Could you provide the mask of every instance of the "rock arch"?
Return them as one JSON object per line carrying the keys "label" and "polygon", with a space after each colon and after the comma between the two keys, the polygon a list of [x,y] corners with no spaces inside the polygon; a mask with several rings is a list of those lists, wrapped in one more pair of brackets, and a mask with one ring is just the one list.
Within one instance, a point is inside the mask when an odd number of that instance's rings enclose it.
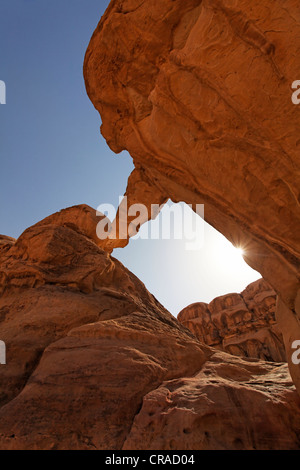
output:
{"label": "rock arch", "polygon": [[[137,0],[112,0],[92,37],[85,56],[84,71],[87,93],[102,117],[101,132],[114,152],[129,150],[136,168],[129,178],[126,194],[130,203],[164,203],[169,197],[175,202],[183,201],[193,205],[205,203],[205,219],[234,244],[243,246],[247,263],[262,274],[278,294],[277,319],[283,333],[291,374],[300,393],[300,366],[291,362],[291,344],[300,338],[300,319],[299,260],[300,256],[299,165],[299,143],[300,108],[293,104],[291,86],[300,74],[300,8],[297,0],[286,0],[284,7],[279,0],[273,2],[253,0],[190,0],[141,2]],[[118,240],[107,247],[108,251],[127,242]]]}

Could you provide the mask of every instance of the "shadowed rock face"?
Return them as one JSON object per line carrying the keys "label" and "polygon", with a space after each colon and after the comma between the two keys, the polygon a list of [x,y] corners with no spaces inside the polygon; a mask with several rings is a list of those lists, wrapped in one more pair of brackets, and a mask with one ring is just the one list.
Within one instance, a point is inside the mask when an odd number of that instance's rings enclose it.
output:
{"label": "shadowed rock face", "polygon": [[271,363],[234,357],[201,344],[192,334],[164,309],[139,280],[120,263],[96,245],[94,238],[97,220],[94,209],[81,205],[62,211],[27,229],[14,244],[0,254],[0,338],[7,346],[7,365],[0,365],[0,449],[156,449],[256,448],[296,449],[300,447],[300,399],[290,378],[286,364]]}
{"label": "shadowed rock face", "polygon": [[216,298],[209,304],[201,302],[193,304],[183,309],[178,315],[179,322],[190,329],[201,342],[208,345],[225,351],[234,355],[257,358],[267,361],[282,362],[286,361],[285,350],[281,334],[275,321],[276,295],[270,285],[261,279],[252,283],[240,294],[229,294]]}
{"label": "shadowed rock face", "polygon": [[[175,202],[184,201],[192,205],[205,203],[205,219],[233,243],[244,248],[246,262],[260,273],[272,286],[278,295],[277,320],[283,334],[291,373],[300,393],[300,367],[291,363],[291,343],[300,338],[299,254],[300,250],[299,171],[299,109],[291,101],[291,85],[298,77],[300,66],[300,7],[298,1],[238,0],[158,0],[149,2],[137,0],[116,0],[111,2],[92,37],[85,58],[84,71],[87,93],[102,117],[102,133],[113,151],[129,150],[136,168],[128,180],[128,203],[164,203],[169,197]],[[124,240],[116,240],[102,246],[109,251],[124,244]]]}

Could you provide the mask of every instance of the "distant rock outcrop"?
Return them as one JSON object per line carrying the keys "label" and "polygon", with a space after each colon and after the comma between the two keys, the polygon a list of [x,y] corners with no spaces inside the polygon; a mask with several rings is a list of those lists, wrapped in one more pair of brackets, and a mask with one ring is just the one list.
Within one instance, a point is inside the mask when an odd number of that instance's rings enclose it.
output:
{"label": "distant rock outcrop", "polygon": [[262,359],[266,361],[282,362],[287,361],[282,336],[277,326],[275,317],[276,303],[276,294],[268,283],[262,279],[252,283],[240,294],[229,294],[218,297],[208,304],[201,302],[192,304],[181,311],[178,316],[179,322],[190,329],[200,341],[206,344],[235,355]]}
{"label": "distant rock outcrop", "polygon": [[150,294],[142,283],[119,262],[96,245],[94,238],[97,220],[94,209],[83,205],[62,211],[29,228],[6,250],[0,253],[0,339],[7,344],[7,365],[0,365],[0,449],[256,449],[296,449],[300,447],[300,399],[290,378],[286,364],[271,363],[234,357],[201,344],[189,330],[183,326]]}

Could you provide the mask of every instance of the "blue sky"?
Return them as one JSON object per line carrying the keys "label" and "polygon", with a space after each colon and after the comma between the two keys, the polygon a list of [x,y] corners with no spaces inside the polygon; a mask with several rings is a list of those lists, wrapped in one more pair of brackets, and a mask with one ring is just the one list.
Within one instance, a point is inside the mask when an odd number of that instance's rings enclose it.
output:
{"label": "blue sky", "polygon": [[[118,204],[119,197],[125,190],[128,176],[133,168],[131,158],[126,151],[118,155],[112,153],[100,134],[100,117],[87,97],[84,85],[82,70],[84,55],[93,31],[108,4],[109,0],[0,0],[0,80],[5,81],[7,90],[7,105],[0,105],[0,233],[17,238],[26,228],[50,214],[71,205],[85,203],[95,208],[102,203]],[[196,301],[211,301],[215,296],[238,291],[260,276],[240,260],[228,267],[228,254],[231,248],[226,240],[210,227],[205,226],[205,244],[198,253],[186,252],[184,240],[132,240],[126,249],[115,250],[114,254],[145,283],[147,288],[175,315],[185,306]]]}

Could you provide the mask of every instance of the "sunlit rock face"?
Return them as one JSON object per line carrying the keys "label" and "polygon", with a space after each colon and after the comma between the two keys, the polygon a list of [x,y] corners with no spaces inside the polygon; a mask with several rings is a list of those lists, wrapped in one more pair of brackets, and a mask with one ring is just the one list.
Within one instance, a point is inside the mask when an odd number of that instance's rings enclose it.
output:
{"label": "sunlit rock face", "polygon": [[27,230],[0,255],[0,339],[6,343],[7,351],[6,365],[0,365],[0,449],[210,449],[297,449],[300,445],[300,399],[291,380],[286,364],[277,364],[234,357],[200,343],[194,335],[166,311],[138,279],[119,262],[97,246],[95,235],[97,220],[94,210],[84,204],[67,209],[45,219]]}
{"label": "sunlit rock face", "polygon": [[[299,204],[299,141],[300,108],[292,103],[292,83],[299,78],[300,62],[300,6],[298,1],[240,0],[158,0],[149,2],[137,0],[118,0],[111,2],[93,35],[86,54],[84,69],[87,93],[102,117],[102,133],[111,149],[117,152],[127,148],[133,158],[135,169],[129,178],[127,192],[128,200],[148,204],[170,198],[175,202],[184,201],[191,204],[204,203],[206,220],[233,243],[244,247],[246,263],[261,273],[279,295],[277,319],[284,336],[287,358],[293,378],[300,392],[300,366],[291,363],[291,343],[300,339],[299,248],[300,221]],[[124,240],[118,240],[107,248],[124,245]],[[142,189],[131,181],[143,181]]]}
{"label": "sunlit rock face", "polygon": [[178,315],[179,322],[190,329],[201,342],[235,355],[247,357],[259,358],[266,361],[282,362],[287,361],[282,336],[276,323],[275,315],[276,305],[276,294],[269,284],[262,279],[252,283],[240,294],[230,294],[219,297],[208,304],[201,302],[193,304],[183,309]]}

